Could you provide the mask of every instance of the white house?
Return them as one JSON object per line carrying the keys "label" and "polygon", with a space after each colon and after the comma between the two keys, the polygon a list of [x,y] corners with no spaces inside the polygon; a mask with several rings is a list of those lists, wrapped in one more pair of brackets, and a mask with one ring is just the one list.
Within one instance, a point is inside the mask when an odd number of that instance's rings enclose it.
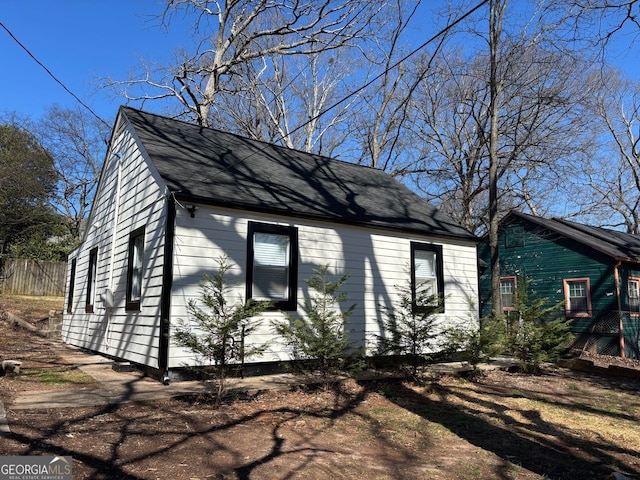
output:
{"label": "white house", "polygon": [[223,254],[233,266],[227,278],[240,298],[270,298],[279,309],[265,313],[263,324],[249,341],[273,340],[269,352],[251,362],[262,364],[290,359],[286,350],[275,337],[270,320],[283,317],[283,310],[300,314],[308,293],[305,282],[319,266],[329,265],[332,275],[352,274],[343,289],[350,295],[347,307],[356,304],[349,326],[360,343],[382,332],[384,309],[396,303],[399,286],[427,279],[444,299],[443,323],[477,321],[478,293],[476,238],[396,180],[379,170],[293,150],[123,107],[119,111],[83,242],[70,256],[67,280],[67,302],[62,335],[65,342],[143,366],[167,380],[183,366],[197,364],[193,355],[172,342],[172,325],[189,320],[187,300],[200,298],[199,284],[205,272],[214,272]]}

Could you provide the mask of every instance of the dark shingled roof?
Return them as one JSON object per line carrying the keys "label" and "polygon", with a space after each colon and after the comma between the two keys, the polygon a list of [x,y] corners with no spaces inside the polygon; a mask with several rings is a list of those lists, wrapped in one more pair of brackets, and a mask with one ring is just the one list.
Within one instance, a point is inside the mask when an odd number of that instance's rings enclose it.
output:
{"label": "dark shingled roof", "polygon": [[229,133],[183,122],[121,106],[120,112],[133,127],[139,140],[163,179],[179,199],[207,204],[316,219],[476,240],[473,235],[395,179],[379,170],[286,148],[245,138]]}
{"label": "dark shingled roof", "polygon": [[557,218],[547,219],[513,211],[502,221],[506,221],[511,216],[524,219],[603,253],[617,260],[632,262],[640,262],[640,236],[604,228],[585,225]]}

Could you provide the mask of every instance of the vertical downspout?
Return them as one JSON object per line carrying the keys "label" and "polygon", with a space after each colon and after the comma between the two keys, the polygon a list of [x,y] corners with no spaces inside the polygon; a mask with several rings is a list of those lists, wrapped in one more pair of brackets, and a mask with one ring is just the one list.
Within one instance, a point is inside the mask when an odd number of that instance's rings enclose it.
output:
{"label": "vertical downspout", "polygon": [[113,288],[113,276],[115,252],[115,245],[117,233],[117,225],[119,213],[119,204],[120,200],[122,175],[121,160],[121,153],[115,153],[115,156],[117,168],[116,196],[114,204],[114,211],[111,248],[110,266],[108,282],[108,288]]}
{"label": "vertical downspout", "polygon": [[170,382],[168,368],[169,360],[170,322],[171,299],[173,276],[173,256],[175,232],[176,208],[176,202],[172,192],[168,192],[166,196],[166,217],[163,262],[163,274],[161,300],[158,364],[162,377],[162,383],[167,386]]}
{"label": "vertical downspout", "polygon": [[614,266],[614,277],[616,292],[617,302],[617,306],[619,325],[619,339],[620,357],[625,359],[625,345],[623,331],[623,318],[622,311],[621,294],[619,272],[619,267],[621,266],[621,262],[619,259]]}
{"label": "vertical downspout", "polygon": [[[118,228],[119,207],[121,191],[122,176],[121,153],[114,153],[117,168],[116,193],[114,207],[111,247],[109,266],[109,273],[107,286],[107,290],[105,293],[105,297],[110,296],[113,289],[114,259],[115,261],[115,250]],[[111,316],[113,313],[113,308],[112,299],[105,300],[105,314],[107,317],[107,323],[105,336],[107,351],[111,348],[110,344],[111,328]]]}

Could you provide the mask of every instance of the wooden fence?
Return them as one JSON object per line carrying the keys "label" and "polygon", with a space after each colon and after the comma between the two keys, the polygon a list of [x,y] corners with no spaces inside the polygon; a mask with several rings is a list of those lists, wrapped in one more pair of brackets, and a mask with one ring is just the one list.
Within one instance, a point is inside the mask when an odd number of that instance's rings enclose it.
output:
{"label": "wooden fence", "polygon": [[57,262],[17,259],[6,259],[3,270],[0,276],[0,293],[7,294],[39,296],[64,296],[65,289],[66,267],[66,263],[62,262]]}

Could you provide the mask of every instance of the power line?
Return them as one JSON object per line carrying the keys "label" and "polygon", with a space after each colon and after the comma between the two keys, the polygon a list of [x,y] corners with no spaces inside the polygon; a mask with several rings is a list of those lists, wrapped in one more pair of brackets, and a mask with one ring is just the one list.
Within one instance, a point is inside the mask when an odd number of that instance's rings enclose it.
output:
{"label": "power line", "polygon": [[84,102],[74,93],[60,80],[39,60],[32,54],[26,46],[22,44],[8,28],[0,21],[0,25],[21,48],[41,67],[45,70],[48,75],[55,81],[68,93],[102,123],[111,129],[111,126],[104,120],[90,107]]}
{"label": "power line", "polygon": [[[274,141],[282,140],[286,137],[294,133],[333,109],[344,102],[371,85],[376,81],[381,78],[388,72],[407,60],[441,36],[466,19],[491,1],[489,0],[482,0],[481,2],[445,27],[422,44],[390,66],[386,67],[382,72],[355,90],[321,111],[317,114],[290,131],[287,135],[282,135]],[[234,168],[238,165],[267,148],[265,145],[264,149],[256,151],[250,154],[209,177],[206,178],[211,180],[217,175],[232,168]]]}
{"label": "power line", "polygon": [[[439,37],[470,16],[489,2],[491,0],[482,0],[481,2],[454,21],[445,27],[422,44],[390,66],[386,68],[379,74],[372,79],[344,97],[320,112],[316,115],[289,132],[287,136],[294,133],[313,121],[317,119],[371,85],[379,79],[383,77],[389,71],[394,69],[434,41]],[[284,139],[283,136],[280,140]]]}

